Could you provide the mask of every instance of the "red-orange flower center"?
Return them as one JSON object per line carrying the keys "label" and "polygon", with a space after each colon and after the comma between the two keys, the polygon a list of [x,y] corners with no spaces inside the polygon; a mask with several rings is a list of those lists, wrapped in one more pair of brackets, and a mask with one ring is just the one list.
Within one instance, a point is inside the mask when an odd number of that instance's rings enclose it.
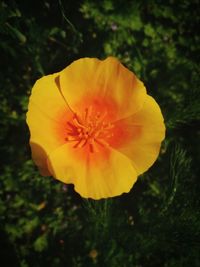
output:
{"label": "red-orange flower center", "polygon": [[91,107],[85,109],[84,113],[82,115],[74,114],[72,120],[67,122],[68,127],[66,140],[69,142],[74,142],[73,148],[82,148],[88,146],[89,150],[91,153],[99,151],[98,147],[108,147],[109,143],[108,142],[109,138],[113,136],[113,124],[106,120],[107,114],[107,110],[103,113],[97,112]]}

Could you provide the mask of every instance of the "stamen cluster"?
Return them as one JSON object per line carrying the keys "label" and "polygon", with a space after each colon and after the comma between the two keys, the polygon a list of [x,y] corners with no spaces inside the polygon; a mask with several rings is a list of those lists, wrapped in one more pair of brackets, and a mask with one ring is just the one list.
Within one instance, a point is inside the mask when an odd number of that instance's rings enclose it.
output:
{"label": "stamen cluster", "polygon": [[82,148],[87,145],[89,146],[89,151],[93,153],[98,151],[98,146],[107,147],[109,146],[108,139],[113,135],[112,131],[113,127],[114,127],[112,123],[106,121],[107,112],[102,113],[93,111],[92,107],[90,107],[85,109],[83,116],[81,116],[75,113],[73,118],[72,121],[68,122],[67,136],[66,140],[69,142],[73,142],[75,143],[73,147],[76,148]]}

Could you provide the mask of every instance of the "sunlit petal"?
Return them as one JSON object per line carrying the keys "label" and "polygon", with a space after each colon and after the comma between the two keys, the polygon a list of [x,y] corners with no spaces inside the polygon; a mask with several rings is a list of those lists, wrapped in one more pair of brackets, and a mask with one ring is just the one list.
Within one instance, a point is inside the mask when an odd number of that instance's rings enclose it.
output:
{"label": "sunlit petal", "polygon": [[116,127],[116,133],[120,132],[119,133],[119,137],[111,139],[111,145],[120,151],[131,159],[139,175],[145,171],[154,163],[158,156],[160,148],[161,143],[165,136],[165,127],[162,114],[160,109],[158,105],[154,99],[147,95],[142,109],[138,112],[133,115],[115,123]]}
{"label": "sunlit petal", "polygon": [[130,71],[126,68],[116,59],[112,57],[110,57],[105,60],[100,60],[93,58],[85,58],[77,60],[60,72],[60,84],[63,94],[69,103],[69,104],[75,111],[80,109],[80,105],[84,108],[93,103],[96,102],[104,103],[110,101],[115,107],[115,115],[117,119],[122,118],[137,112],[142,107],[146,93],[146,90],[142,82]]}
{"label": "sunlit petal", "polygon": [[125,192],[129,192],[137,178],[137,174],[130,160],[118,151],[111,149],[104,149],[96,153],[85,153],[85,157],[83,157],[84,153],[80,149],[76,151],[69,145],[65,144],[49,155],[49,167],[54,176],[65,183],[73,183],[77,192],[83,197],[87,198],[100,199],[120,195]]}

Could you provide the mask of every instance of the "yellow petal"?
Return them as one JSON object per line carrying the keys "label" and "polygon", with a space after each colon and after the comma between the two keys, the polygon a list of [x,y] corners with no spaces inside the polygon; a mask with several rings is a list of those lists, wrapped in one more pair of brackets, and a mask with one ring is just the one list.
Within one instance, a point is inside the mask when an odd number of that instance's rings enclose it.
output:
{"label": "yellow petal", "polygon": [[65,127],[67,119],[71,116],[71,112],[68,107],[59,91],[57,86],[55,82],[55,78],[59,75],[57,74],[42,77],[36,82],[33,88],[29,103],[27,115],[27,123],[29,127],[31,138],[30,136],[30,141],[33,159],[43,174],[48,172],[46,168],[46,158],[49,153],[60,145],[65,143]]}
{"label": "yellow petal", "polygon": [[[50,154],[49,159],[49,168],[55,177],[65,183],[73,183],[75,186],[75,190],[83,197],[87,198],[98,199],[116,196],[120,195],[125,192],[129,192],[135,182],[137,178],[136,172],[130,160],[119,152],[112,149],[107,153],[108,151],[92,153],[83,153],[86,157],[77,158],[77,154],[82,154],[81,150],[75,149],[71,147],[67,144],[61,146],[56,150]],[[72,148],[74,151],[73,153]]]}
{"label": "yellow petal", "polygon": [[[161,143],[165,136],[165,127],[162,114],[160,109],[158,105],[155,100],[151,97],[147,95],[143,106],[141,110],[133,115],[125,119],[116,122],[115,126],[120,129],[119,132],[119,137],[111,140],[111,146],[117,149],[131,159],[136,169],[138,174],[145,172],[155,161],[159,155],[160,147]],[[123,125],[123,127],[120,126]]]}
{"label": "yellow petal", "polygon": [[48,176],[52,175],[49,170],[48,168],[47,161],[47,155],[43,148],[39,145],[32,142],[30,142],[31,150],[32,154],[32,158],[33,160],[37,166],[41,175],[44,176]]}
{"label": "yellow petal", "polygon": [[65,98],[68,102],[71,108],[75,111],[86,108],[96,102],[104,103],[111,102],[115,108],[115,117],[119,119],[123,118],[135,113],[142,107],[146,93],[146,90],[142,82],[130,71],[126,68],[116,59],[112,57],[110,57],[103,61],[93,58],[85,58],[77,60],[60,72],[60,88]]}

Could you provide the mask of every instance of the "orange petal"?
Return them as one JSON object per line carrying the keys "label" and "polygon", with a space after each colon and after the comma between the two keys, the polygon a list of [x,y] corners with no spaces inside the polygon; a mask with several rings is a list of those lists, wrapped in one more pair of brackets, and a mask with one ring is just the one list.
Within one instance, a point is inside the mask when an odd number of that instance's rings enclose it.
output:
{"label": "orange petal", "polygon": [[155,100],[151,97],[147,95],[143,106],[141,110],[133,115],[125,119],[115,122],[115,128],[116,138],[113,138],[110,142],[111,146],[118,150],[131,159],[136,169],[138,174],[145,172],[155,161],[159,155],[160,147],[161,143],[165,136],[165,127],[162,114],[160,109],[158,105]]}
{"label": "orange petal", "polygon": [[118,119],[126,117],[137,112],[142,107],[146,94],[146,90],[142,82],[130,71],[126,68],[116,59],[112,57],[110,57],[103,61],[93,58],[85,58],[77,60],[60,72],[60,85],[62,93],[72,109],[75,111],[80,110],[80,106],[84,106],[83,109],[97,101],[101,101],[103,103],[108,101],[116,107],[115,116]]}
{"label": "orange petal", "polygon": [[49,153],[60,145],[65,143],[65,134],[64,127],[68,117],[71,116],[71,112],[68,107],[59,91],[57,86],[55,82],[55,78],[59,75],[57,73],[52,75],[44,76],[36,82],[33,88],[28,108],[27,117],[27,123],[29,127],[31,136],[30,141],[33,159],[40,169],[42,173],[48,173],[45,165],[46,161],[46,157]]}
{"label": "orange petal", "polygon": [[[131,161],[125,156],[117,151],[111,149],[109,152],[105,150],[94,153],[84,153],[85,157],[77,159],[77,154],[82,153],[81,150],[75,149],[66,144],[59,147],[59,148],[49,155],[49,168],[55,177],[65,183],[73,183],[75,186],[75,190],[83,197],[87,198],[98,199],[116,196],[120,195],[125,192],[129,192],[138,177]],[[73,153],[72,149],[75,151]]]}

